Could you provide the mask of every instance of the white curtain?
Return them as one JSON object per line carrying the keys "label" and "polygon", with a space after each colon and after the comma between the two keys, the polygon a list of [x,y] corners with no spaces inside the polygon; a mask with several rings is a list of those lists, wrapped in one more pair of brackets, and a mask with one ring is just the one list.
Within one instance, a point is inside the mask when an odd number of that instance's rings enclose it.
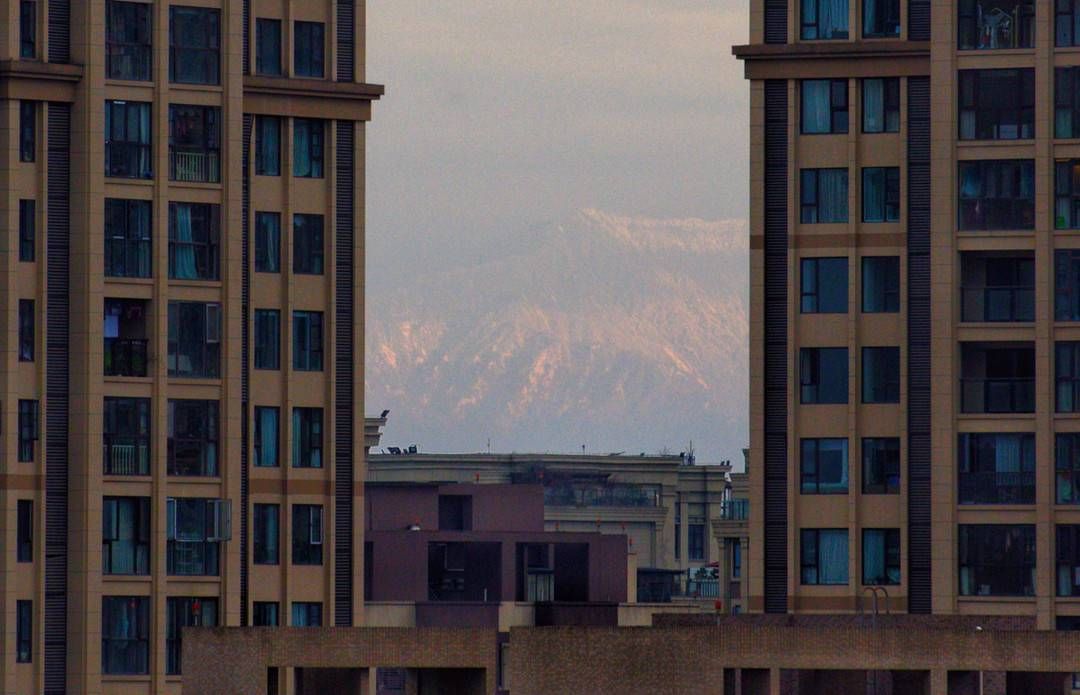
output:
{"label": "white curtain", "polygon": [[826,223],[848,222],[848,173],[846,169],[824,169],[819,171],[818,184],[818,204],[819,222]]}
{"label": "white curtain", "polygon": [[819,584],[848,584],[848,530],[821,530],[819,538]]}

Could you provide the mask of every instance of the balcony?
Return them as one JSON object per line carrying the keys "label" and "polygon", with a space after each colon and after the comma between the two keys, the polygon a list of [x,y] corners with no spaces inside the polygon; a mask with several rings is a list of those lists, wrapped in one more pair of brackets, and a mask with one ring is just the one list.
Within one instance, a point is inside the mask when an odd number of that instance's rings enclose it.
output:
{"label": "balcony", "polygon": [[962,322],[1029,322],[1034,320],[1034,260],[1032,253],[1003,256],[995,253],[963,253],[961,260],[962,288],[961,293],[961,308]]}
{"label": "balcony", "polygon": [[984,471],[982,472],[961,472],[959,476],[959,504],[1035,504],[1035,471],[1018,471],[1012,472]]}
{"label": "balcony", "polygon": [[133,339],[105,338],[104,365],[104,376],[146,377],[148,373],[148,339]]}
{"label": "balcony", "polygon": [[961,350],[962,372],[961,383],[961,412],[966,414],[991,413],[1034,413],[1035,391],[1035,366],[1034,349],[1030,343],[963,343]]}
{"label": "balcony", "polygon": [[148,438],[126,436],[104,435],[103,454],[104,474],[109,475],[149,475],[149,459],[150,451]]}
{"label": "balcony", "polygon": [[184,150],[177,148],[170,148],[170,180],[179,182],[202,183],[220,183],[220,157],[218,151]]}
{"label": "balcony", "polygon": [[744,521],[749,519],[749,499],[728,499],[721,502],[721,520],[726,521]]}
{"label": "balcony", "polygon": [[959,4],[959,20],[958,45],[961,50],[1001,50],[1033,47],[1035,10],[1033,3],[1020,0],[962,0]]}

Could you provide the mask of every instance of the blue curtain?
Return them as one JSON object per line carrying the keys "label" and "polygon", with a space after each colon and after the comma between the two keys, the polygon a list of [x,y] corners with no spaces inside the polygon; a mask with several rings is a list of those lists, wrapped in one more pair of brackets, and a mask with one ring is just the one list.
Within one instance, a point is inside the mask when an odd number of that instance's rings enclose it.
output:
{"label": "blue curtain", "polygon": [[806,80],[801,83],[802,105],[802,132],[808,134],[819,134],[831,132],[831,82],[827,80]]}
{"label": "blue curtain", "polygon": [[259,412],[259,416],[261,459],[258,465],[265,466],[276,466],[278,461],[278,412],[271,408],[262,408]]}
{"label": "blue curtain", "polygon": [[864,130],[868,132],[882,132],[885,126],[884,119],[884,79],[868,79],[863,81]]}
{"label": "blue curtain", "polygon": [[885,567],[885,532],[881,530],[864,530],[863,557],[863,582],[869,584],[881,584],[887,582]]}
{"label": "blue curtain", "polygon": [[821,530],[819,540],[819,584],[848,584],[848,530]]}
{"label": "blue curtain", "polygon": [[311,176],[311,134],[308,122],[297,119],[294,123],[294,145],[293,152],[294,164],[294,176],[303,177]]}
{"label": "blue curtain", "polygon": [[199,278],[195,255],[195,251],[192,245],[193,239],[191,206],[187,204],[176,204],[174,208],[175,222],[175,231],[173,253],[173,277],[180,279],[195,279]]}
{"label": "blue curtain", "polygon": [[821,439],[819,443],[818,459],[819,493],[843,493],[848,491],[848,448],[846,439]]}
{"label": "blue curtain", "polygon": [[833,39],[846,38],[848,34],[848,0],[818,0],[818,13],[819,39]]}
{"label": "blue curtain", "polygon": [[863,176],[863,221],[868,222],[885,222],[886,189],[886,171],[882,168],[865,168]]}
{"label": "blue curtain", "polygon": [[302,419],[300,410],[294,408],[292,420],[292,465],[296,467],[301,465],[301,442],[302,434],[301,423]]}
{"label": "blue curtain", "polygon": [[[150,178],[152,170],[151,162],[152,148],[148,146],[151,144],[151,129],[150,125],[151,115],[149,104],[143,104],[133,107],[138,109],[138,125],[137,142],[148,147],[139,147],[138,174],[140,178]],[[127,108],[132,108],[131,104]]]}

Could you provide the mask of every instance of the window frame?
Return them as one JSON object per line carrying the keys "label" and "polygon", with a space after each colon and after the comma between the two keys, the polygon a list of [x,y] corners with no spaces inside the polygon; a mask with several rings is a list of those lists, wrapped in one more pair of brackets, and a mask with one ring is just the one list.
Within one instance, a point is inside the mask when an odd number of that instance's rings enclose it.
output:
{"label": "window frame", "polygon": [[[901,296],[900,256],[862,256],[861,261],[862,278],[861,293],[862,300],[861,305],[863,313],[896,313],[900,312]],[[884,282],[878,283],[886,288],[881,291],[881,309],[874,308],[880,305],[872,300],[876,299],[872,294],[868,294],[868,276],[876,273],[868,272],[868,268],[888,261],[892,267],[887,269],[887,276]],[[890,284],[895,278],[895,286]]]}
{"label": "window frame", "polygon": [[20,28],[20,59],[34,60],[37,56],[37,2],[33,0],[20,0]]}
{"label": "window frame", "polygon": [[[215,302],[169,300],[167,309],[168,313],[167,373],[170,378],[219,379],[221,374],[222,306]],[[181,369],[181,358],[185,356],[190,360],[186,368]],[[185,327],[183,331],[185,340],[181,338],[181,324]],[[201,334],[193,329],[201,327]],[[202,324],[197,323],[201,317]],[[181,352],[182,347],[187,351]]]}
{"label": "window frame", "polygon": [[256,211],[255,216],[255,241],[254,264],[255,272],[272,273],[281,273],[281,213],[276,212]]}
{"label": "window frame", "polygon": [[[325,174],[326,142],[326,121],[322,119],[293,117],[293,178],[324,178]],[[298,141],[301,132],[305,132],[308,144],[306,156],[299,156],[302,149]]]}
{"label": "window frame", "polygon": [[18,328],[18,339],[19,343],[18,362],[34,362],[36,353],[36,326],[35,299],[18,299]]}
{"label": "window frame", "polygon": [[325,271],[325,245],[326,241],[325,226],[325,218],[322,214],[293,213],[293,260],[292,269],[294,274],[317,275],[323,275]]}
{"label": "window frame", "polygon": [[[862,223],[895,223],[901,220],[901,184],[899,167],[862,167]],[[870,183],[874,178],[880,178],[883,195],[880,205],[880,214],[870,215],[875,201],[868,201],[868,192],[871,188]]]}
{"label": "window frame", "polygon": [[[1035,114],[1035,77],[1033,68],[982,68],[959,70],[957,85],[957,138],[963,142],[986,141],[1017,141],[1034,139],[1036,135]],[[970,126],[965,121],[966,114],[971,116]],[[1009,135],[1009,128],[1015,128],[1015,135]]]}
{"label": "window frame", "polygon": [[[850,486],[850,468],[849,443],[847,438],[831,437],[820,438],[800,438],[800,487],[799,491],[801,495],[848,495]],[[826,445],[835,446],[840,444],[838,452],[841,457],[840,481],[836,483],[824,482],[822,476],[822,460]]]}
{"label": "window frame", "polygon": [[[221,545],[227,532],[220,528],[219,516],[226,501],[213,498],[169,496],[166,500],[166,574],[170,577],[215,577],[221,575]],[[200,559],[191,560],[181,563],[176,556],[186,548],[200,555]],[[191,525],[193,521],[199,524],[197,528]]]}
{"label": "window frame", "polygon": [[[280,407],[276,406],[254,406],[254,432],[253,459],[255,467],[266,468],[275,468],[280,466],[282,433]],[[275,455],[272,463],[264,463],[262,442],[263,438],[263,420],[261,416],[265,411],[272,411],[274,415],[275,429],[274,435],[275,443]]]}
{"label": "window frame", "polygon": [[19,100],[19,161],[23,163],[32,163],[36,161],[37,145],[37,102],[29,100]]}
{"label": "window frame", "polygon": [[[968,0],[970,9],[965,11],[965,2],[961,0],[957,5],[957,46],[959,51],[991,51],[1029,49],[1034,47],[1034,21],[1036,12],[1032,3],[1017,3],[1017,8],[1011,12],[1003,10],[1012,17],[1015,21],[1019,18],[1019,27],[1014,29],[1014,35],[1018,36],[1015,46],[991,46],[982,44],[983,33],[977,23],[978,14],[975,0]],[[1020,12],[1013,14],[1017,10],[1022,9],[1021,5],[1028,5],[1030,11],[1026,13]],[[987,8],[986,14],[990,13],[991,9]],[[1003,9],[999,7],[992,9]],[[976,37],[973,41],[971,37]]]}
{"label": "window frame", "polygon": [[277,116],[263,115],[255,115],[255,176],[281,176],[282,148],[282,138],[281,138],[283,118]]}
{"label": "window frame", "polygon": [[[849,132],[850,126],[850,105],[849,84],[847,79],[825,78],[821,79],[803,79],[799,81],[800,93],[800,135],[818,135],[845,134]],[[807,87],[818,87],[827,86],[829,105],[829,125],[827,130],[812,129],[807,120],[807,115],[810,111],[808,101],[813,93]]]}
{"label": "window frame", "polygon": [[[800,381],[800,405],[840,405],[847,404],[850,399],[848,393],[850,382],[848,361],[849,361],[848,347],[805,347],[800,349],[799,375]],[[821,400],[820,392],[822,385],[822,369],[821,358],[824,351],[835,351],[835,355],[831,352],[830,356],[839,357],[842,350],[844,368],[842,376],[842,387],[837,391],[843,394],[843,400]]]}
{"label": "window frame", "polygon": [[[861,83],[862,109],[862,133],[869,134],[899,133],[900,128],[900,78],[894,77],[886,78],[862,78]],[[869,84],[881,82],[882,98],[881,128],[875,127],[870,119],[871,115],[871,109],[868,102],[868,97],[870,93]]]}
{"label": "window frame", "polygon": [[[957,226],[959,231],[1030,231],[1035,229],[1035,180],[1034,159],[998,159],[994,160],[961,160],[957,162],[958,184]],[[1009,220],[990,221],[990,215],[977,211],[984,207],[1000,212],[1006,205],[1010,208],[1007,214],[1001,214]],[[965,178],[968,172],[974,172],[970,181],[976,191],[965,191]],[[993,196],[987,195],[988,187],[993,189],[1000,194]],[[971,220],[965,221],[965,214],[969,210],[973,216]],[[1005,179],[1014,179],[1007,183]]]}
{"label": "window frame", "polygon": [[324,468],[325,440],[324,408],[297,406],[292,408],[292,440],[291,467],[296,468],[319,469]]}
{"label": "window frame", "polygon": [[[800,170],[800,224],[847,224],[850,217],[849,203],[850,187],[849,173],[847,168],[829,167],[825,168],[804,168]],[[822,210],[825,206],[821,198],[822,180],[825,175],[832,176],[839,176],[842,182],[842,194],[839,198],[843,205],[843,211],[838,210],[823,219]]]}
{"label": "window frame", "polygon": [[[144,102],[124,100],[105,100],[105,177],[151,180],[154,174],[153,159],[153,116],[150,102]],[[129,139],[133,127],[137,131],[134,139]],[[118,119],[123,120],[122,124],[116,124]],[[120,137],[114,137],[114,133],[120,133]]]}
{"label": "window frame", "polygon": [[33,659],[34,623],[33,601],[18,599],[16,603],[16,652],[15,659],[16,663],[32,663]]}
{"label": "window frame", "polygon": [[[253,564],[260,565],[279,565],[281,557],[281,543],[280,504],[271,504],[255,503],[253,509]],[[270,527],[268,523],[273,516],[274,527],[273,533],[269,532]]]}
{"label": "window frame", "polygon": [[32,563],[34,559],[34,532],[35,528],[34,501],[29,499],[17,499],[16,558],[16,563]]}
{"label": "window frame", "polygon": [[183,597],[171,596],[166,598],[166,633],[165,637],[166,661],[166,675],[180,675],[182,671],[182,627],[194,626],[213,627],[221,624],[219,601],[217,597]]}
{"label": "window frame", "polygon": [[[801,257],[800,262],[800,314],[848,314],[849,262],[848,257]],[[823,286],[834,279],[841,284],[840,292],[836,297]],[[831,300],[842,299],[842,308],[838,303],[834,306]],[[822,309],[822,303],[829,305]]]}
{"label": "window frame", "polygon": [[[169,46],[169,83],[220,86],[222,69],[221,52],[221,12],[219,8],[170,5],[168,34]],[[198,22],[201,30],[191,35],[205,37],[207,45],[191,45],[180,43],[182,38],[178,28],[178,17],[183,13],[188,13],[193,17],[198,14],[204,15]],[[201,61],[195,59],[195,55],[209,58],[205,66],[205,74],[198,79],[188,79],[188,73],[177,70],[182,65],[192,66]]]}
{"label": "window frame", "polygon": [[[107,596],[102,596],[102,627],[101,631],[102,647],[102,674],[107,675],[149,675],[150,651],[150,598],[146,596]],[[116,662],[109,659],[111,643],[117,641],[127,643],[124,651],[128,653],[123,660],[128,663],[135,662],[140,664],[142,668],[118,670],[112,669]],[[109,607],[114,602],[131,609],[132,615],[127,619],[119,619]],[[116,634],[123,625],[130,629],[127,634]],[[133,646],[135,654],[129,654]]]}
{"label": "window frame", "polygon": [[[872,39],[900,38],[901,33],[900,0],[863,0],[862,7],[862,37]],[[867,8],[870,3],[874,3],[880,5],[876,14],[878,29],[867,31],[868,25],[867,19],[870,15]],[[895,29],[888,29],[884,28],[895,25]]]}
{"label": "window frame", "polygon": [[[169,260],[168,275],[170,280],[178,280],[187,282],[220,281],[221,255],[221,206],[217,204],[179,201],[170,201],[168,205],[168,242]],[[191,240],[180,240],[179,219],[181,211],[185,207],[188,211],[191,229]],[[180,275],[180,256],[181,252],[190,252],[195,275]]]}
{"label": "window frame", "polygon": [[[804,586],[846,586],[850,584],[850,535],[847,528],[805,528],[800,530],[800,546],[799,550],[800,564],[800,584]],[[842,535],[846,541],[844,545],[846,556],[842,565],[843,581],[821,581],[821,569],[823,564],[821,556],[821,537],[823,533]],[[812,546],[813,552],[807,552],[808,538],[813,538]],[[808,578],[811,571],[813,572],[814,579]]]}
{"label": "window frame", "polygon": [[[973,596],[1035,596],[1035,581],[1033,575],[1037,566],[1037,554],[1034,524],[959,524],[957,535],[958,546],[957,563],[958,595],[962,597]],[[1013,544],[1020,543],[1024,544],[1024,555],[1030,547],[1030,558],[1024,557],[1025,561],[1018,566],[1015,562],[996,564],[982,558],[983,551],[989,547],[991,538],[969,538],[968,533],[987,531],[989,529],[1001,530],[998,532],[1019,531],[1021,537],[1013,540]],[[991,585],[978,585],[980,590],[973,592],[965,591],[965,569],[971,570],[970,585],[977,586],[979,568],[984,570],[990,568],[1019,570],[1021,575],[1026,571],[1030,584],[1019,591],[996,592],[989,588],[987,593],[981,592],[981,587]],[[975,561],[970,560],[969,555],[976,555]],[[978,546],[984,546],[982,550]]]}
{"label": "window frame", "polygon": [[255,309],[253,313],[253,335],[254,339],[253,360],[253,368],[259,370],[280,370],[281,364],[281,311],[277,309]]}
{"label": "window frame", "polygon": [[[106,52],[105,58],[106,78],[112,80],[135,81],[151,81],[153,77],[153,7],[150,3],[119,0],[107,0],[105,12],[106,16],[105,40]],[[133,69],[129,72],[118,68],[117,63],[122,66],[125,59],[132,63]],[[114,26],[114,20],[122,16],[125,27],[119,28]]]}
{"label": "window frame", "polygon": [[132,475],[131,473],[118,472],[113,465],[114,458],[125,458],[123,450],[118,451],[119,456],[114,456],[114,447],[132,447],[134,452],[135,465],[138,470],[134,475],[150,475],[152,456],[151,437],[151,399],[134,397],[104,397],[103,402],[103,475]]}
{"label": "window frame", "polygon": [[317,566],[323,564],[323,550],[325,527],[325,521],[323,505],[305,504],[293,504],[291,532],[292,540],[291,565]]}
{"label": "window frame", "polygon": [[300,20],[295,20],[293,24],[293,77],[315,79],[324,79],[326,75],[326,23]]}
{"label": "window frame", "polygon": [[320,372],[324,370],[325,358],[325,322],[324,311],[294,310],[292,325],[292,349],[293,355],[292,364],[293,370],[305,372]]}
{"label": "window frame", "polygon": [[[148,278],[153,277],[153,249],[152,234],[153,222],[152,201],[143,199],[106,198],[104,202],[105,277]],[[113,261],[117,254],[122,260],[121,264]],[[145,225],[140,224],[145,219]]]}
{"label": "window frame", "polygon": [[19,262],[34,262],[36,255],[36,228],[37,224],[36,205],[36,199],[19,199],[19,207],[18,236]]}
{"label": "window frame", "polygon": [[[863,404],[899,404],[901,399],[901,389],[900,366],[901,358],[899,346],[863,346],[861,357],[861,387]],[[884,384],[877,383],[876,375],[871,372],[871,362],[876,362],[880,369],[889,369],[890,373],[886,375]],[[873,360],[869,360],[868,356],[877,355]]]}
{"label": "window frame", "polygon": [[[281,19],[264,17],[256,17],[255,32],[256,37],[255,44],[255,74],[269,76],[283,76],[283,47],[284,46],[282,28],[283,23]],[[275,56],[267,56],[264,50],[267,46],[267,38],[272,39],[269,43],[276,48],[276,64],[271,65]],[[273,30],[268,35],[267,30]]]}
{"label": "window frame", "polygon": [[[167,475],[173,477],[190,477],[215,478],[220,476],[221,425],[219,401],[211,399],[171,399],[167,400]],[[181,450],[197,450],[198,461],[180,461]]]}
{"label": "window frame", "polygon": [[[900,495],[902,476],[901,446],[899,437],[864,437],[861,442],[862,462],[862,494]],[[881,479],[881,483],[873,482]]]}
{"label": "window frame", "polygon": [[[276,601],[253,601],[252,625],[256,627],[276,627],[280,626],[280,603]],[[268,621],[266,616],[272,613],[273,621]]]}
{"label": "window frame", "polygon": [[[150,576],[150,567],[152,518],[150,497],[124,496],[104,496],[103,500],[102,517],[102,574],[106,576]],[[134,525],[131,539],[120,538],[121,506],[129,506],[128,513],[134,517]],[[125,549],[125,544],[130,544],[130,549],[132,572],[118,571],[113,556]],[[112,508],[110,525],[110,504]]]}
{"label": "window frame", "polygon": [[[850,5],[848,5],[846,11],[843,15],[843,24],[837,26],[833,33],[828,36],[822,37],[819,0],[802,0],[799,6],[800,35],[800,41],[830,41],[847,40],[851,34],[850,21]],[[807,17],[812,14],[808,6],[813,3],[812,18]]]}
{"label": "window frame", "polygon": [[18,438],[17,442],[18,462],[25,463],[35,462],[36,444],[40,438],[40,418],[39,401],[35,399],[18,399]]}
{"label": "window frame", "polygon": [[[899,528],[864,528],[862,532],[861,575],[861,584],[869,586],[897,586],[901,584],[902,572],[902,561],[901,534]],[[867,550],[868,537],[880,533],[883,545],[882,561],[883,559],[882,575],[878,577],[869,577],[868,572],[867,559],[868,555]],[[872,581],[883,577],[886,581]]]}

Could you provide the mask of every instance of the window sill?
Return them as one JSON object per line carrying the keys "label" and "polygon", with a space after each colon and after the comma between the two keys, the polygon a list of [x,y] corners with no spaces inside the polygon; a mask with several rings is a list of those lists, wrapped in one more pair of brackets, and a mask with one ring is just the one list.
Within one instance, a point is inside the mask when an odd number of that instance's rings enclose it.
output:
{"label": "window sill", "polygon": [[106,574],[102,573],[102,579],[103,583],[130,583],[134,582],[151,584],[154,578],[150,575],[133,575],[111,574]]}
{"label": "window sill", "polygon": [[103,84],[107,87],[135,87],[153,89],[154,85],[153,79],[147,80],[128,80],[120,78],[106,78]]}
{"label": "window sill", "polygon": [[221,386],[223,382],[222,377],[207,377],[175,376],[168,376],[169,383],[175,385],[210,386]]}
{"label": "window sill", "polygon": [[957,511],[966,512],[1021,513],[1034,513],[1037,509],[1037,505],[1031,504],[1010,504],[1006,503],[990,504],[985,503],[971,504],[963,504],[957,503]]}
{"label": "window sill", "polygon": [[156,185],[153,176],[148,178],[134,177],[110,176],[109,174],[105,174],[105,179],[106,183],[111,183],[127,185],[135,185],[144,186],[150,188]]}
{"label": "window sill", "polygon": [[179,189],[206,190],[220,190],[223,184],[220,181],[216,183],[206,182],[197,182],[177,181],[169,178],[168,184],[170,188]]}
{"label": "window sill", "polygon": [[152,680],[149,674],[133,675],[107,675],[103,674],[101,678],[102,683],[148,683]]}
{"label": "window sill", "polygon": [[1002,148],[1011,147],[1026,147],[1035,145],[1035,139],[1031,138],[1017,139],[960,139],[958,138],[956,142],[958,150],[973,148],[996,147]]}
{"label": "window sill", "polygon": [[1019,421],[1034,421],[1036,417],[1036,413],[958,413],[957,418],[962,421],[979,421],[984,420],[988,421],[995,420],[1007,419]]}
{"label": "window sill", "polygon": [[104,278],[106,283],[117,284],[126,284],[138,286],[152,286],[154,283],[154,277],[139,277],[117,276],[105,276]]}
{"label": "window sill", "polygon": [[[171,583],[217,584],[221,584],[222,580],[220,576],[194,575],[167,575],[166,580]],[[203,597],[201,596],[197,598],[217,598],[213,596],[209,596]]]}
{"label": "window sill", "polygon": [[1027,604],[1036,602],[1036,596],[966,596],[958,594],[957,599],[959,603],[968,602],[976,604],[985,603],[1012,603]]}
{"label": "window sill", "polygon": [[975,57],[1001,55],[1019,56],[1027,55],[1034,56],[1036,53],[1036,49],[1032,47],[1007,47],[1005,48],[988,48],[966,49],[957,48],[956,53],[958,57],[969,55]]}
{"label": "window sill", "polygon": [[153,476],[149,473],[144,474],[121,475],[115,474],[103,474],[103,483],[120,483],[143,482],[151,482]]}
{"label": "window sill", "polygon": [[213,280],[209,279],[205,280],[178,278],[170,278],[168,280],[169,285],[173,287],[211,288],[219,288],[223,287],[223,281],[219,279]]}
{"label": "window sill", "polygon": [[103,381],[107,383],[130,384],[141,384],[151,382],[154,377],[148,374],[147,376],[137,377],[133,376],[107,375],[103,375]]}
{"label": "window sill", "polygon": [[[170,80],[167,83],[170,90],[182,90],[197,91],[215,93],[223,93],[224,89],[223,85],[219,84],[189,83],[178,82]],[[180,102],[172,102],[175,103],[182,103]]]}
{"label": "window sill", "polygon": [[183,476],[182,475],[166,475],[168,482],[180,484],[208,484],[219,485],[222,481],[221,475],[213,476]]}

